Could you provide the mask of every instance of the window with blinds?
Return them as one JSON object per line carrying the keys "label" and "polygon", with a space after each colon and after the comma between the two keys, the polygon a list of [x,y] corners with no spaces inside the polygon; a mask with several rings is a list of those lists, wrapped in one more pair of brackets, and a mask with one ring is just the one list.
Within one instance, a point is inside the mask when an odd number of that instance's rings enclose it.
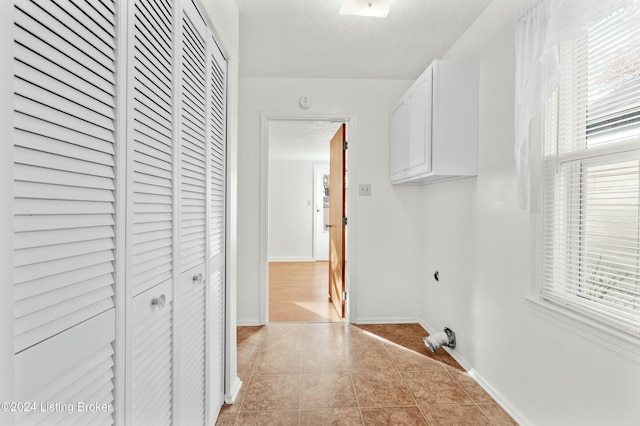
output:
{"label": "window with blinds", "polygon": [[560,52],[562,72],[560,86],[545,111],[543,155],[543,204],[541,297],[635,336],[640,336],[640,26],[640,3],[636,1],[625,9],[621,9],[591,28],[586,36],[562,46]]}

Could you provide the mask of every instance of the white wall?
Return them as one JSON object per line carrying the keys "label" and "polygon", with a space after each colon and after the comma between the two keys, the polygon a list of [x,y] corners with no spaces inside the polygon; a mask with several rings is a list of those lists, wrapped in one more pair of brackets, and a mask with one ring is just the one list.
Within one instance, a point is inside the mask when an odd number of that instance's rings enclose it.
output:
{"label": "white wall", "polygon": [[[0,339],[0,401],[14,401],[13,394],[13,337],[14,333],[13,314],[13,204],[12,188],[13,150],[12,144],[13,124],[12,98],[13,88],[13,37],[3,35],[0,39],[0,49],[3,65],[0,69],[0,137],[0,190]],[[13,20],[13,3],[3,1],[0,7],[0,25],[7,33],[12,34]],[[13,414],[0,411],[0,424],[12,424]]]}
{"label": "white wall", "polygon": [[[260,284],[261,280],[260,233],[266,233],[266,229],[260,229],[260,168],[261,113],[271,117],[311,117],[316,118],[339,115],[354,117],[349,126],[349,186],[348,264],[350,277],[350,297],[357,302],[351,320],[355,322],[417,320],[419,313],[418,287],[420,272],[420,237],[415,228],[420,202],[420,188],[393,188],[389,182],[389,112],[392,105],[410,85],[411,81],[315,79],[272,79],[240,78],[239,148],[240,167],[238,179],[238,324],[260,324]],[[371,183],[372,197],[357,197],[358,183]],[[298,99],[304,95],[309,96],[314,105],[305,112],[298,107]]]}
{"label": "white wall", "polygon": [[[526,0],[495,0],[444,57],[478,60],[480,65],[479,177],[427,186],[422,189],[423,213],[421,223],[423,246],[422,318],[426,326],[440,331],[446,324],[456,332],[458,346],[453,352],[510,410],[522,424],[541,425],[640,425],[640,364],[534,314],[525,298],[529,292],[532,278],[531,249],[532,214],[518,209],[516,201],[516,180],[513,152],[514,73],[515,69],[514,14],[527,4]],[[435,269],[440,271],[440,282],[436,283],[432,276]]]}
{"label": "white wall", "polygon": [[271,159],[269,163],[268,202],[268,219],[269,223],[268,256],[270,261],[309,261],[314,259],[313,246],[313,217],[315,204],[313,198],[313,167],[315,162],[311,160],[281,160]]}

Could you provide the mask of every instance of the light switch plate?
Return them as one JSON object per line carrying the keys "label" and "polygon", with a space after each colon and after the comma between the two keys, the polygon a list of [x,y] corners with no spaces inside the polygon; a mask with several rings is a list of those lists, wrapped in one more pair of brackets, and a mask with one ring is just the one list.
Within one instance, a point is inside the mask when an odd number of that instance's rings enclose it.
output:
{"label": "light switch plate", "polygon": [[371,196],[371,184],[359,184],[359,195],[362,196]]}

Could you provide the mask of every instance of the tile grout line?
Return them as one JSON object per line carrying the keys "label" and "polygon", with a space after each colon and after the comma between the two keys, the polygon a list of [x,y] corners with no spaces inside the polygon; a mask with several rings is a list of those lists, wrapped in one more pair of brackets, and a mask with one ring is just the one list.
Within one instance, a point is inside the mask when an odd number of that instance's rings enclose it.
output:
{"label": "tile grout line", "polygon": [[[349,361],[350,348],[344,338],[349,335],[352,326],[347,324],[346,333],[342,334],[341,351],[341,358],[346,364],[346,370],[351,382],[351,387],[355,400],[355,407],[358,411],[360,422],[365,423],[363,408],[367,408],[384,410],[391,408],[415,407],[419,409],[421,417],[427,425],[431,424],[428,419],[426,413],[420,408],[415,395],[410,388],[401,368],[403,360],[399,352],[397,360],[392,356],[394,345],[399,345],[428,358],[430,357],[417,349],[410,349],[416,347],[409,336],[396,336],[394,332],[387,339],[391,344],[383,344],[384,352],[391,362],[394,370],[388,370],[400,374],[401,382],[410,393],[413,404],[404,405],[363,407],[355,386],[355,379],[358,375],[358,370],[353,370],[352,365]],[[460,369],[442,360],[432,359],[443,364],[443,371],[447,372],[446,376],[468,399],[470,403],[451,402],[447,405],[465,405],[475,407],[481,414],[483,419],[493,426],[500,424],[500,416],[493,417],[488,414],[492,412],[491,404],[501,406],[492,400],[484,402],[484,397],[478,394],[478,399],[474,398],[474,389],[471,382],[467,383],[464,369]],[[312,336],[315,329],[300,328],[295,335],[297,339],[298,359],[298,386],[299,384],[297,415],[299,425],[303,424],[302,420],[303,408],[302,404],[304,371],[303,367],[305,348],[313,350],[315,345],[305,346],[305,337]],[[260,357],[265,355],[265,348],[267,341],[268,330],[265,326],[263,337],[256,344],[256,355],[248,373],[247,392],[258,370]],[[241,424],[240,414],[251,412],[242,410],[246,407],[247,398],[245,394],[235,418],[233,424]],[[408,346],[399,343],[395,343],[396,337],[409,337],[406,343]],[[307,374],[339,374],[332,371],[311,371]],[[422,334],[410,327],[410,334],[418,339]],[[336,409],[336,407],[317,408],[311,407],[306,411]],[[368,349],[362,347],[363,342],[356,342],[352,349]],[[407,364],[408,370],[403,372],[410,373],[414,372],[411,364]],[[267,409],[263,411],[290,411],[285,409],[272,410]],[[419,373],[421,366],[416,366],[415,372]],[[291,373],[267,374],[270,375],[279,375]],[[347,409],[348,407],[337,407]]]}
{"label": "tile grout line", "polygon": [[[362,425],[365,425],[364,417],[356,389],[350,364],[348,359],[347,352],[346,342],[343,342],[342,352],[344,359],[344,361],[347,367],[347,372],[351,381],[352,389],[354,393],[354,396],[356,400],[356,407],[358,411]],[[347,331],[350,332],[350,330]]]}
{"label": "tile grout line", "polygon": [[[493,425],[495,425],[495,422],[490,418],[485,413],[479,406],[478,403],[473,397],[459,382],[449,370],[445,370],[452,379],[455,384],[467,395],[472,402],[473,404],[488,421]],[[466,374],[466,370],[464,373]]]}
{"label": "tile grout line", "polygon": [[[491,424],[495,426],[496,424],[482,409],[479,404],[472,396],[456,379],[451,373],[449,369],[444,368],[444,372],[445,370],[453,380],[473,402],[473,404]],[[423,337],[419,334],[412,328],[411,330],[416,337],[420,338]],[[428,336],[428,331],[427,333],[425,329],[425,334],[426,332]]]}
{"label": "tile grout line", "polygon": [[430,423],[426,416],[418,404],[416,399],[413,393],[406,382],[406,381],[396,362],[391,355],[387,348],[387,345],[383,345],[384,349],[397,371],[404,385],[408,391],[412,398],[422,417],[425,421],[428,426]]}

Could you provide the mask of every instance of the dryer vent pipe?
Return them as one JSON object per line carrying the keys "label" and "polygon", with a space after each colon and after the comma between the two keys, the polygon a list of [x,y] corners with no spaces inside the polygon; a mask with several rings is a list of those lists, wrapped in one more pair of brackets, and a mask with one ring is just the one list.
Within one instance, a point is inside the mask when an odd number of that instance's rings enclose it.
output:
{"label": "dryer vent pipe", "polygon": [[452,348],[450,349],[455,349],[456,345],[456,341],[455,334],[452,330],[445,326],[444,331],[438,332],[424,338],[423,340],[426,346],[433,352],[442,346],[446,346]]}

